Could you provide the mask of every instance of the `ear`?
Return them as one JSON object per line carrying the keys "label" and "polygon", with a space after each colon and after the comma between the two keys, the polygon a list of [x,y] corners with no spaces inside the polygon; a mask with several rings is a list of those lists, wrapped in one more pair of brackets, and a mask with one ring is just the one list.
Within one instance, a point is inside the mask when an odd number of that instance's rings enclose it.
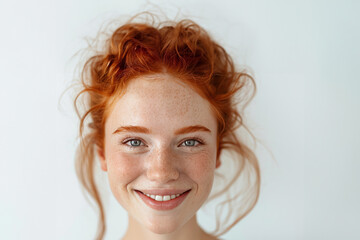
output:
{"label": "ear", "polygon": [[105,157],[104,150],[99,148],[97,148],[97,152],[100,162],[100,166],[103,171],[107,171],[107,163]]}
{"label": "ear", "polygon": [[216,168],[219,168],[221,166],[221,162],[220,158],[217,158],[216,161]]}

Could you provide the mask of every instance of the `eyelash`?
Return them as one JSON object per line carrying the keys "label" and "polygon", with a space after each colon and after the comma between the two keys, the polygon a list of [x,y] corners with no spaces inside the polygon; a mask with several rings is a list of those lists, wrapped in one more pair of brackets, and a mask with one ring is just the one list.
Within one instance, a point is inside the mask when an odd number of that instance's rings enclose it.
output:
{"label": "eyelash", "polygon": [[[132,149],[135,148],[145,145],[144,141],[142,139],[136,138],[128,138],[124,140],[123,139],[122,144],[127,146],[128,147]],[[206,143],[202,140],[196,137],[192,137],[184,140],[182,142],[179,146],[182,146],[186,141],[190,141],[192,140],[196,141],[195,145],[193,146],[189,146],[183,145],[186,147],[197,147],[205,144]],[[130,142],[135,140],[141,142],[139,146],[134,146],[127,144]],[[144,145],[141,145],[142,144]]]}
{"label": "eyelash", "polygon": [[204,141],[201,140],[201,139],[194,137],[192,138],[190,138],[183,140],[181,144],[179,145],[183,145],[186,141],[190,141],[193,140],[197,142],[197,144],[195,143],[197,145],[192,146],[188,146],[184,145],[186,147],[197,147],[201,145],[204,145]]}
{"label": "eyelash", "polygon": [[[143,140],[138,138],[129,138],[125,139],[123,142],[122,140],[122,144],[127,146],[128,147],[132,149],[132,148],[136,148],[142,146],[141,144],[145,145]],[[136,141],[140,141],[140,145],[138,146],[134,146],[127,144],[130,142],[135,140]]]}

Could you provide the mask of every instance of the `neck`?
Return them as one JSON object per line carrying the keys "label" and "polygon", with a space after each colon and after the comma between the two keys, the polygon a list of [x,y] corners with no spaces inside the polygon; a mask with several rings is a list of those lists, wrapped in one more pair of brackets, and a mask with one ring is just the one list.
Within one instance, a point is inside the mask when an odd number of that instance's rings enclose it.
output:
{"label": "neck", "polygon": [[185,239],[204,240],[215,240],[216,238],[203,231],[203,229],[198,225],[196,215],[191,219],[183,226],[170,233],[161,234],[155,233],[146,228],[133,218],[129,216],[129,223],[127,231],[122,239],[123,240],[135,240],[139,239],[156,240],[181,240]]}

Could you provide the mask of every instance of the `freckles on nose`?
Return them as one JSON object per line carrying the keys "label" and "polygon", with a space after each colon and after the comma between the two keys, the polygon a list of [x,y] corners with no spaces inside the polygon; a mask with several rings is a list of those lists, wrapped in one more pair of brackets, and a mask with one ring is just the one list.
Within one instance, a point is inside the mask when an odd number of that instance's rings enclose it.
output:
{"label": "freckles on nose", "polygon": [[153,181],[163,182],[167,182],[172,180],[176,180],[179,176],[179,172],[174,163],[175,159],[170,157],[169,155],[160,153],[161,154],[157,153],[158,154],[155,154],[149,159],[146,173],[148,178]]}

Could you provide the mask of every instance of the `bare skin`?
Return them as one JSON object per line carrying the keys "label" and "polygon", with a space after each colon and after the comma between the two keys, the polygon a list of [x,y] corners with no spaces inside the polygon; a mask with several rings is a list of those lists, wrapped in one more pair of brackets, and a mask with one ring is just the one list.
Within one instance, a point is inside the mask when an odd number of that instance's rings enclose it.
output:
{"label": "bare skin", "polygon": [[[212,240],[217,239],[202,230],[196,220],[196,213],[204,203],[208,197],[212,188],[215,170],[220,165],[217,156],[217,120],[210,107],[210,103],[182,81],[167,74],[142,76],[132,80],[123,96],[116,100],[105,126],[105,152],[98,151],[102,170],[107,171],[111,190],[118,202],[127,210],[129,218],[128,230],[122,240],[186,240],[190,239],[205,240]],[[156,209],[146,204],[146,200],[142,198],[141,192],[162,190],[166,196],[171,191],[187,192],[186,196],[180,204],[171,209]]]}
{"label": "bare skin", "polygon": [[177,231],[167,234],[156,234],[152,232],[142,228],[137,221],[129,217],[129,227],[122,240],[146,239],[157,240],[165,240],[169,239],[176,240],[186,240],[190,239],[195,240],[221,240],[205,232],[198,224],[196,220],[196,215],[187,224]]}

